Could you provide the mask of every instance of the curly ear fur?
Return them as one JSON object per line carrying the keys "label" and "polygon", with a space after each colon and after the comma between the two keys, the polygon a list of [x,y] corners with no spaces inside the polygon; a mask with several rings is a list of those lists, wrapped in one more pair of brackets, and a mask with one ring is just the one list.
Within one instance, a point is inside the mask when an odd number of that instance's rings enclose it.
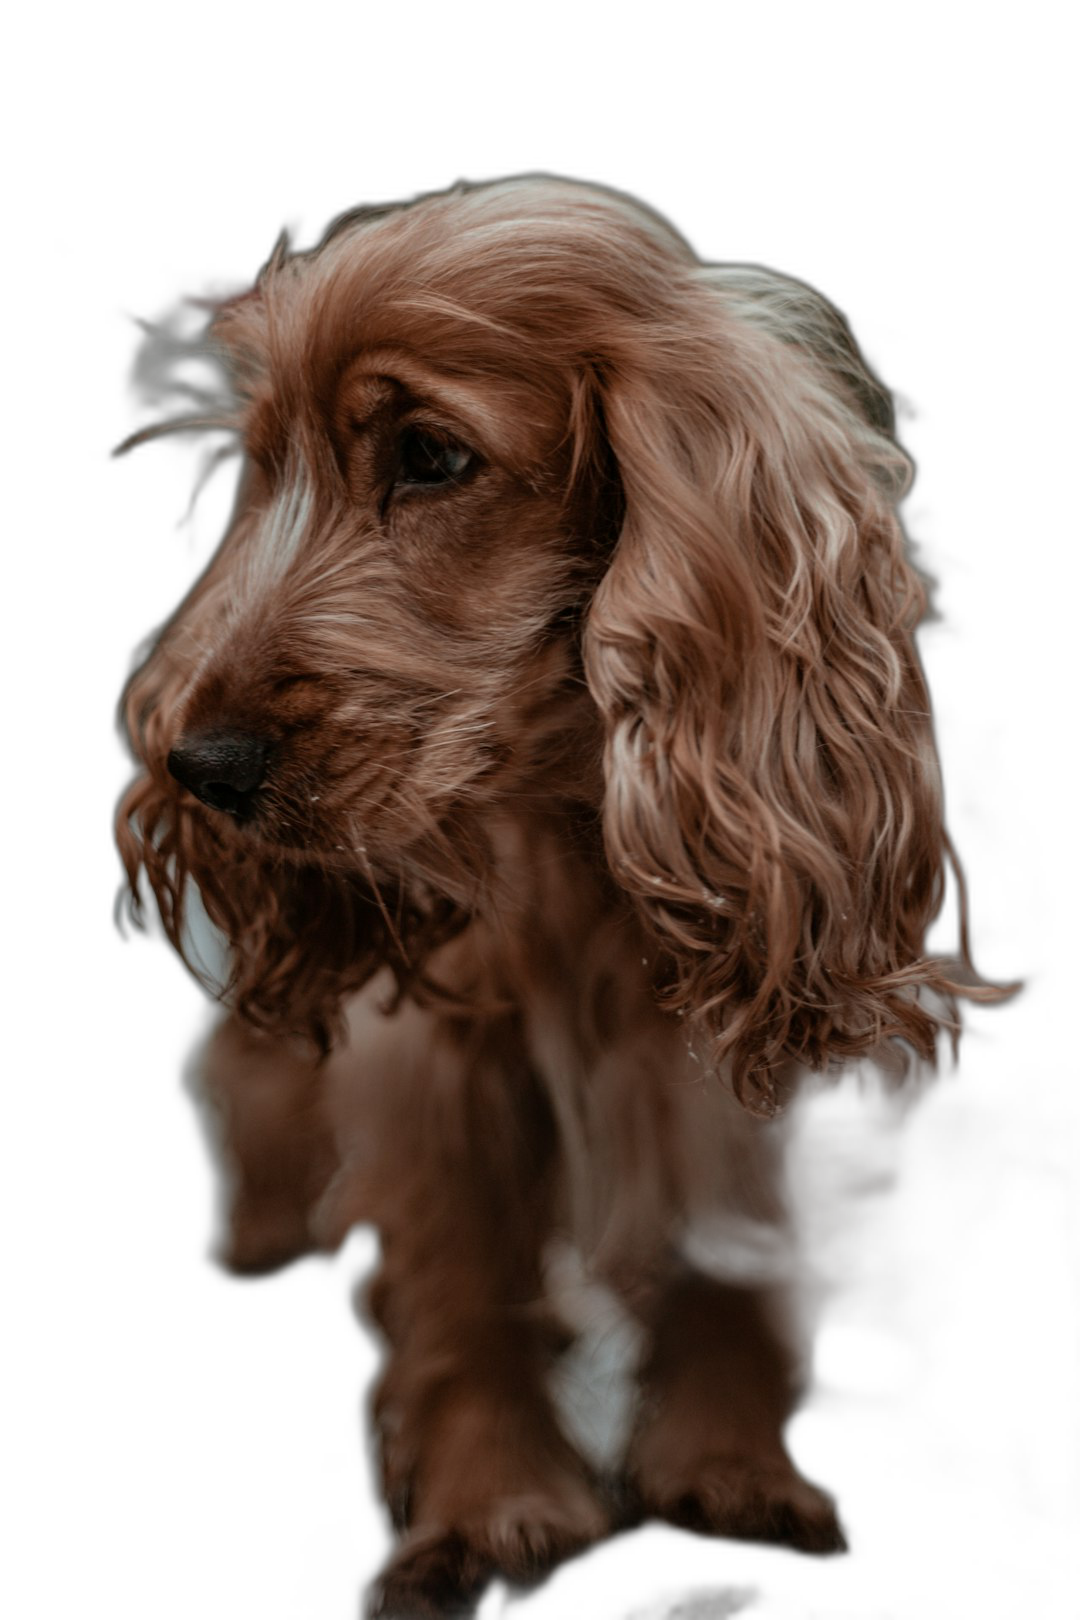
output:
{"label": "curly ear fur", "polygon": [[[758,270],[699,271],[679,308],[622,354],[603,391],[602,409],[627,503],[622,535],[587,622],[586,665],[590,686],[607,724],[605,831],[612,870],[643,911],[667,958],[666,1004],[706,1024],[744,1102],[768,1112],[777,1102],[775,1074],[788,1057],[817,1068],[874,1051],[895,1036],[932,1059],[938,1028],[953,1027],[958,967],[924,956],[924,934],[941,903],[947,845],[928,697],[913,637],[927,594],[908,558],[894,506],[909,480],[909,464],[891,437],[891,402],[859,357],[842,318],[811,290]],[[942,998],[937,1012],[918,1001],[922,987]]]}

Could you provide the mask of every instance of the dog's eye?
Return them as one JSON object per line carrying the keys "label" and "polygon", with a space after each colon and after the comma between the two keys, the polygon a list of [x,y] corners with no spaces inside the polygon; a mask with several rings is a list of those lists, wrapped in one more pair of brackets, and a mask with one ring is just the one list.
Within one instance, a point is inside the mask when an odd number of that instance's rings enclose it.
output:
{"label": "dog's eye", "polygon": [[476,459],[471,451],[451,437],[437,434],[424,428],[410,427],[405,430],[399,445],[395,487],[432,487],[460,483],[475,464]]}

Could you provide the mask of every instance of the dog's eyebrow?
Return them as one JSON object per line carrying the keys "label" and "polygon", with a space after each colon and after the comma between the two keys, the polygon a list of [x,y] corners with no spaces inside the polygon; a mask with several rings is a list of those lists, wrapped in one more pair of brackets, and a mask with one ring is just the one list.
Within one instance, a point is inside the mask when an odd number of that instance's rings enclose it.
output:
{"label": "dog's eyebrow", "polygon": [[350,427],[359,432],[368,431],[379,417],[391,409],[401,393],[400,386],[393,377],[382,375],[353,375],[348,378],[339,391],[339,403],[347,411]]}
{"label": "dog's eyebrow", "polygon": [[535,419],[535,406],[522,385],[486,376],[473,379],[436,370],[403,349],[372,349],[361,354],[346,371],[339,386],[339,400],[348,396],[350,415],[355,427],[361,431],[390,404],[395,385],[409,398],[411,409],[429,405],[448,417],[447,427],[458,426],[462,434],[480,450],[497,459],[520,459],[523,451],[540,456],[546,445],[546,436]]}

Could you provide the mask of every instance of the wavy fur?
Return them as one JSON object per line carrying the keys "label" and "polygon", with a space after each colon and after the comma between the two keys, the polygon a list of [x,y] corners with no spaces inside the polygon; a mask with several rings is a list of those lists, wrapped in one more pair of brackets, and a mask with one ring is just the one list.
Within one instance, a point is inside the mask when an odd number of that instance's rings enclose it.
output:
{"label": "wavy fur", "polygon": [[[862,359],[843,317],[813,290],[761,268],[704,266],[661,218],[615,192],[532,176],[342,216],[310,253],[281,240],[252,288],[216,306],[192,333],[174,318],[149,333],[140,368],[160,397],[176,378],[178,414],[131,437],[217,428],[244,451],[236,510],[220,550],[131,676],[122,715],[141,772],[120,804],[117,829],[136,918],[146,884],[181,955],[191,885],[228,944],[227,1019],[205,1064],[235,1182],[228,1258],[249,1269],[337,1240],[356,1218],[379,1222],[386,1252],[373,1303],[393,1349],[376,1407],[387,1496],[407,1536],[374,1600],[376,1614],[434,1613],[464,1601],[493,1569],[524,1577],[635,1512],[822,1551],[843,1545],[831,1501],[796,1473],[780,1437],[797,1389],[797,1360],[762,1269],[707,1279],[689,1266],[691,1223],[717,1209],[784,1242],[772,1125],[800,1065],[821,1070],[861,1056],[933,1059],[939,1029],[958,1029],[958,998],[996,999],[970,967],[963,886],[957,960],[926,955],[950,856],[927,691],[913,637],[927,599],[896,514],[911,468],[895,440],[890,396]],[[645,1337],[641,1405],[616,1472],[618,1509],[554,1420],[542,1380],[554,1343],[540,1305],[546,1243],[568,1234],[636,1316]],[[290,1038],[313,1036],[322,1066]]]}

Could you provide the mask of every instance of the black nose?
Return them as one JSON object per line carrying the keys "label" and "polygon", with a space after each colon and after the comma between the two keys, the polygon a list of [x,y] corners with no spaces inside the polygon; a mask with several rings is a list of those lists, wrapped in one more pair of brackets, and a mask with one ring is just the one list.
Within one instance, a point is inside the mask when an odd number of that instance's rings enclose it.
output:
{"label": "black nose", "polygon": [[170,773],[206,805],[241,818],[250,813],[255,792],[263,780],[269,747],[265,739],[237,732],[212,732],[184,736],[169,753],[167,763]]}

